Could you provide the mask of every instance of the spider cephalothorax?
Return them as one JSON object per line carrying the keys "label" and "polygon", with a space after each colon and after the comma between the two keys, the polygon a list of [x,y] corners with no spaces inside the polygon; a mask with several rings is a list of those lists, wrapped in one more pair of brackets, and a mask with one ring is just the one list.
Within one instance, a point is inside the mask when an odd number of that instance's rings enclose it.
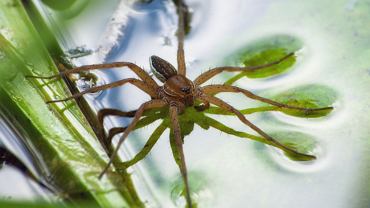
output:
{"label": "spider cephalothorax", "polygon": [[183,75],[178,74],[174,66],[168,62],[161,58],[157,56],[151,56],[150,61],[151,69],[153,73],[160,81],[164,83],[164,86],[159,87],[158,92],[158,96],[169,104],[174,104],[174,102],[181,107],[180,111],[182,112],[184,107],[194,105],[195,94],[195,90],[194,83]]}
{"label": "spider cephalothorax", "polygon": [[[256,66],[240,67],[226,66],[213,68],[201,74],[193,81],[189,80],[186,76],[185,58],[184,53],[183,46],[185,19],[187,9],[185,4],[180,0],[177,1],[179,20],[179,24],[177,33],[178,39],[177,61],[178,71],[172,64],[157,56],[150,56],[150,63],[151,69],[155,77],[164,85],[159,85],[145,70],[134,64],[129,62],[117,62],[82,66],[48,77],[30,76],[37,78],[54,78],[62,75],[95,69],[106,69],[118,67],[126,67],[135,73],[140,79],[132,78],[124,79],[111,83],[96,87],[91,88],[85,91],[75,94],[70,97],[60,100],[46,101],[49,103],[65,101],[79,97],[87,93],[94,92],[124,85],[129,83],[135,86],[149,95],[151,99],[140,106],[137,110],[126,112],[115,109],[103,109],[98,112],[98,119],[101,126],[103,126],[103,120],[105,116],[112,115],[128,117],[133,117],[132,122],[126,127],[117,129],[113,132],[109,132],[108,138],[103,132],[105,139],[110,139],[115,135],[119,133],[123,133],[114,151],[110,153],[110,159],[106,167],[102,172],[99,177],[103,176],[110,166],[120,147],[131,131],[133,131],[136,125],[146,110],[162,108],[168,108],[168,115],[170,119],[171,130],[174,136],[176,147],[180,157],[179,167],[183,178],[186,190],[185,193],[188,206],[192,207],[183,147],[183,141],[178,116],[188,107],[194,107],[199,110],[203,110],[207,108],[212,104],[227,112],[231,113],[237,116],[240,121],[266,139],[269,144],[281,149],[286,152],[300,155],[308,160],[315,159],[315,156],[301,153],[282,144],[276,140],[252,123],[239,111],[219,98],[214,95],[223,92],[240,93],[249,98],[254,99],[281,108],[292,109],[307,112],[326,110],[332,109],[332,107],[316,108],[315,109],[292,106],[274,101],[257,95],[247,90],[238,87],[221,84],[217,85],[210,85],[202,86],[202,84],[218,74],[222,72],[254,71],[275,65],[284,61],[295,54],[290,53],[276,61],[267,64]],[[199,106],[194,106],[195,100],[204,104]]]}
{"label": "spider cephalothorax", "polygon": [[193,82],[192,82],[188,79],[182,75],[173,75],[175,76],[169,78],[160,89],[163,93],[161,93],[161,98],[165,99],[169,102],[173,101],[182,103],[186,106],[193,106],[195,97],[194,93],[195,91]]}

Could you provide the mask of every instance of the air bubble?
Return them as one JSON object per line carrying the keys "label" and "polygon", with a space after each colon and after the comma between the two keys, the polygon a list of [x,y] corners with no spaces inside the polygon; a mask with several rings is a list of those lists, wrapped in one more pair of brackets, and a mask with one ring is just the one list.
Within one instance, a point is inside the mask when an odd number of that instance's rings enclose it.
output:
{"label": "air bubble", "polygon": [[[85,91],[97,86],[100,86],[104,84],[104,81],[92,73],[88,73],[86,74],[81,74],[77,75],[77,79],[73,78],[72,79],[75,83],[77,87],[80,91]],[[98,92],[89,93],[89,94],[94,96],[95,97],[99,96],[102,92],[103,91],[96,91]]]}

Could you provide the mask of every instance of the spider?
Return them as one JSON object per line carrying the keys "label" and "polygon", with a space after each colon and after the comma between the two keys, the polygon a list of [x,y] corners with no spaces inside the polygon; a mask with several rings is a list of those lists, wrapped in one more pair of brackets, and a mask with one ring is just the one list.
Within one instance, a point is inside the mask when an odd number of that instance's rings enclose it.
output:
{"label": "spider", "polygon": [[[257,95],[248,90],[233,86],[222,84],[215,84],[202,86],[206,81],[223,72],[231,72],[254,71],[279,64],[295,54],[290,53],[275,61],[264,65],[240,67],[226,66],[213,68],[201,74],[194,80],[189,80],[186,76],[186,68],[184,50],[184,40],[188,17],[188,6],[181,0],[175,1],[177,8],[178,18],[177,41],[178,39],[177,58],[177,70],[172,64],[161,58],[154,55],[149,58],[152,73],[161,82],[161,86],[142,68],[133,63],[127,62],[118,62],[90,65],[86,65],[68,70],[63,71],[58,74],[50,76],[29,76],[34,78],[49,79],[56,78],[73,73],[98,69],[107,69],[120,67],[124,67],[134,72],[139,78],[129,78],[103,85],[94,87],[78,93],[64,99],[47,101],[49,103],[62,102],[80,97],[85,94],[122,86],[126,84],[131,84],[149,95],[152,99],[142,104],[137,110],[126,112],[115,109],[103,109],[98,112],[99,125],[103,126],[104,117],[110,115],[114,115],[126,117],[133,117],[131,123],[126,127],[110,131],[108,137],[104,134],[105,139],[110,142],[112,138],[115,134],[123,132],[114,150],[110,155],[110,159],[106,166],[98,177],[100,178],[106,173],[117,154],[120,147],[128,136],[130,132],[134,130],[140,119],[147,110],[154,109],[167,108],[171,126],[171,132],[174,137],[175,143],[180,159],[179,167],[185,186],[185,196],[188,207],[192,207],[192,203],[191,199],[184,153],[183,148],[183,136],[181,132],[178,116],[183,113],[185,109],[193,107],[199,111],[203,111],[209,108],[211,104],[237,116],[240,121],[252,129],[276,147],[277,147],[288,153],[297,154],[308,158],[308,160],[317,158],[313,155],[301,153],[279,142],[251,122],[238,110],[229,104],[219,98],[215,97],[216,94],[224,92],[235,93],[240,93],[249,98],[256,100],[281,108],[298,110],[307,113],[315,111],[330,110],[334,108],[330,107],[316,108],[308,108],[293,106],[277,102]],[[195,105],[198,101],[201,105]]]}

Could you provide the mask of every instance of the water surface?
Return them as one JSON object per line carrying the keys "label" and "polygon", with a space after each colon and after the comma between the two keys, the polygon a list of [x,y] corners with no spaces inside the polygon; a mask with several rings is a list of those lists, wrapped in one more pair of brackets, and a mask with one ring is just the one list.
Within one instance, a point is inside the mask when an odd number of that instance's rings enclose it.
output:
{"label": "water surface", "polygon": [[[257,125],[268,132],[297,132],[309,135],[315,140],[314,152],[319,158],[312,162],[301,162],[291,161],[277,150],[255,142],[237,138],[211,129],[206,131],[198,127],[186,138],[184,148],[192,185],[195,190],[194,196],[201,207],[297,207],[365,207],[369,206],[369,118],[369,100],[368,91],[370,82],[368,57],[370,43],[368,39],[369,31],[366,25],[370,18],[370,7],[366,1],[299,1],[289,0],[279,1],[257,0],[207,1],[189,0],[188,3],[193,12],[192,30],[185,41],[185,48],[188,76],[192,79],[211,67],[226,64],[226,58],[242,48],[264,39],[285,35],[300,41],[303,45],[297,54],[297,60],[292,69],[282,75],[263,79],[241,79],[234,84],[261,94],[275,94],[308,85],[321,85],[327,87],[337,94],[333,112],[324,118],[299,118],[276,112],[256,114],[248,117]],[[176,14],[173,5],[168,1],[153,0],[150,4],[135,4],[129,7],[127,2],[112,1],[108,3],[91,4],[78,15],[64,20],[62,12],[51,12],[50,20],[63,19],[61,27],[70,29],[64,34],[60,34],[66,49],[83,46],[94,51],[92,55],[77,59],[75,64],[82,64],[117,61],[131,61],[149,70],[148,56],[156,54],[176,65]],[[172,157],[167,130],[147,158],[131,169],[144,201],[148,200],[148,205],[168,207],[182,206],[184,202],[176,193],[179,171]],[[126,86],[104,92],[98,96],[87,96],[94,108],[111,107],[127,110],[134,109],[150,98],[134,88]],[[121,152],[127,158],[132,157],[159,123],[158,122],[132,134]],[[133,76],[129,71],[119,69],[95,73],[106,83]],[[226,94],[220,96],[240,109],[257,104],[237,95]],[[242,131],[254,133],[234,117],[212,116],[218,120]],[[111,118],[107,126],[118,126],[127,124],[128,120]],[[215,79],[209,83],[222,83],[232,76],[227,74]]]}

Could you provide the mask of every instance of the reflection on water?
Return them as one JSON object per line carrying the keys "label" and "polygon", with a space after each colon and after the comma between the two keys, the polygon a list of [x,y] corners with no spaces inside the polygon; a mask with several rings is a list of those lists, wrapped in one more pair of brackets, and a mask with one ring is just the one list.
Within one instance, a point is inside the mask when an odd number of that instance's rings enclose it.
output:
{"label": "reflection on water", "polygon": [[[302,45],[293,68],[281,76],[277,76],[272,79],[255,79],[241,78],[234,84],[258,93],[276,94],[306,85],[325,85],[338,96],[334,103],[335,110],[323,118],[299,118],[276,112],[267,112],[249,116],[250,119],[267,132],[280,132],[292,136],[288,132],[296,132],[313,137],[316,145],[311,151],[318,154],[318,160],[310,162],[298,162],[289,160],[282,154],[276,150],[258,143],[244,140],[213,130],[206,131],[198,127],[186,139],[184,147],[189,170],[199,172],[208,183],[204,183],[202,188],[207,194],[204,200],[211,200],[210,207],[265,207],[363,207],[369,204],[369,176],[368,138],[369,108],[366,88],[369,82],[368,70],[369,66],[368,57],[361,55],[370,46],[367,41],[368,33],[360,19],[369,18],[369,14],[360,11],[370,11],[366,6],[360,3],[353,4],[351,11],[347,10],[348,1],[311,1],[299,2],[292,0],[277,1],[259,0],[235,0],[226,2],[221,0],[187,0],[189,5],[194,12],[192,30],[184,43],[189,77],[193,78],[210,67],[224,64],[226,57],[245,46],[252,45],[264,38],[284,34],[301,41]],[[158,55],[172,63],[176,64],[176,15],[172,4],[168,1],[155,0],[148,4],[135,3],[132,9],[122,11],[121,21],[128,21],[123,24],[112,24],[112,14],[116,16],[121,4],[129,5],[126,1],[106,3],[92,6],[79,16],[69,19],[64,22],[70,33],[64,34],[66,48],[73,48],[79,45],[85,45],[97,53],[76,60],[77,64],[95,63],[102,61],[131,61],[149,70],[148,57],[153,54]],[[131,169],[143,198],[151,206],[156,207],[158,203],[165,207],[171,207],[180,202],[172,197],[173,187],[171,179],[179,176],[179,170],[173,160],[166,131],[147,158]],[[118,108],[124,110],[131,110],[150,97],[131,87],[121,87],[105,93],[91,101],[92,105]],[[126,157],[131,157],[149,137],[156,123],[131,135],[127,141]],[[134,76],[127,70],[116,70],[97,72],[107,83],[116,80]],[[220,96],[239,108],[257,105],[237,95],[224,94]],[[251,131],[233,117],[219,116],[212,117],[241,131]],[[107,126],[122,126],[129,121],[120,119],[111,119]],[[221,83],[227,80],[231,74],[214,79],[213,83]],[[104,49],[104,53],[100,53],[101,41],[110,41]],[[109,31],[114,31],[120,35],[110,36]],[[199,197],[199,205],[204,198]],[[357,21],[355,26],[352,20]]]}
{"label": "reflection on water", "polygon": [[[192,191],[191,196],[194,202],[193,203],[199,207],[210,207],[214,206],[213,201],[213,196],[211,188],[210,190],[210,185],[211,185],[207,178],[206,178],[204,173],[200,172],[192,171],[188,173],[189,177],[189,183],[192,189]],[[178,207],[185,207],[186,203],[185,198],[185,189],[184,184],[181,177],[177,177],[175,181],[171,184],[171,199],[174,204]]]}
{"label": "reflection on water", "polygon": [[2,199],[29,200],[42,198],[47,200],[51,195],[51,189],[44,181],[38,171],[42,166],[42,164],[36,164],[37,159],[29,151],[23,142],[25,141],[18,126],[17,128],[14,122],[9,120],[9,114],[5,116],[4,111],[0,105],[0,179],[0,200]]}

